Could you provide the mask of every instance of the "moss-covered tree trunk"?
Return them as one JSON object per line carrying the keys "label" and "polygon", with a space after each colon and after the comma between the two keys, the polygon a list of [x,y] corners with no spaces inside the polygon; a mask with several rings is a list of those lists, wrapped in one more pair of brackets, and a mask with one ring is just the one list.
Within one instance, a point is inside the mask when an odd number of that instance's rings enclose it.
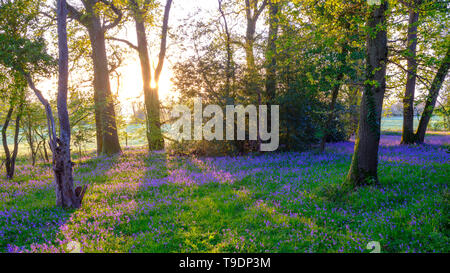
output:
{"label": "moss-covered tree trunk", "polygon": [[378,151],[380,136],[380,126],[382,106],[386,87],[386,67],[388,52],[387,42],[386,19],[388,8],[388,1],[384,0],[381,5],[375,6],[371,5],[367,23],[368,28],[366,51],[367,64],[366,71],[366,83],[361,103],[359,127],[357,133],[354,152],[349,172],[344,184],[346,186],[352,188],[365,185],[378,183],[377,166],[378,168]]}

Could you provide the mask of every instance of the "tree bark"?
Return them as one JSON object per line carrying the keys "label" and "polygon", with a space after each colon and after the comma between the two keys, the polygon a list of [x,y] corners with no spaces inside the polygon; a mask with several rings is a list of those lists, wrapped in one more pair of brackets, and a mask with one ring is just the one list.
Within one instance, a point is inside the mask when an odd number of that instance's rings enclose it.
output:
{"label": "tree bark", "polygon": [[60,137],[56,137],[56,132],[55,123],[52,110],[50,104],[43,96],[41,91],[35,87],[34,83],[31,77],[28,73],[22,71],[27,81],[30,88],[32,89],[39,100],[44,105],[46,113],[49,136],[49,144],[53,154],[52,161],[55,178],[56,194],[56,205],[67,208],[80,208],[82,203],[87,186],[81,187],[77,187],[74,191],[73,172],[73,164],[71,160],[70,149],[70,126],[67,108],[67,93],[68,71],[68,55],[66,19],[67,17],[67,8],[65,0],[57,0],[57,15],[59,59],[58,61],[59,67],[58,92],[57,99],[58,114],[60,127]]}
{"label": "tree bark", "polygon": [[13,179],[15,171],[15,164],[18,152],[18,141],[20,126],[20,122],[22,114],[22,104],[19,104],[18,111],[15,122],[14,145],[13,151],[11,155],[8,145],[6,132],[8,127],[11,120],[14,108],[12,104],[9,109],[1,132],[2,134],[2,142],[5,154],[5,160],[6,176],[8,180]]}
{"label": "tree bark", "polygon": [[112,3],[108,3],[112,9],[118,16],[111,25],[102,25],[102,21],[95,9],[95,5],[97,1],[90,0],[88,1],[82,1],[86,11],[84,15],[68,4],[70,16],[87,28],[92,49],[92,56],[94,67],[94,91],[95,113],[97,140],[97,154],[113,155],[121,152],[121,149],[118,136],[114,103],[111,90],[105,40],[105,31],[110,28],[114,27],[118,24],[122,17],[120,12]]}
{"label": "tree bark", "polygon": [[450,67],[450,49],[448,49],[445,57],[437,72],[430,88],[429,93],[427,97],[425,107],[420,119],[418,128],[415,135],[415,142],[419,144],[423,144],[426,133],[427,127],[432,116],[439,93],[440,90],[447,75],[448,71]]}
{"label": "tree bark", "polygon": [[277,86],[277,45],[279,26],[279,17],[280,3],[273,1],[269,1],[269,26],[268,39],[266,53],[266,69],[265,92],[265,103],[267,106],[268,111],[267,118],[267,124],[268,130],[272,131],[271,124],[272,124],[271,117],[272,116],[271,109],[271,105],[275,103],[276,94]]}
{"label": "tree bark", "polygon": [[[276,42],[278,38],[278,26],[279,18],[278,20],[279,5],[277,2],[269,1],[269,7],[270,11],[269,18],[269,29],[268,42],[266,56],[266,70],[267,68],[266,77],[266,99],[268,104],[272,104],[274,102],[276,94],[276,89],[277,81],[276,77],[277,57],[276,59],[277,49]],[[270,119],[268,124],[271,124]],[[272,109],[269,106],[268,109]],[[267,116],[270,117],[270,114]]]}
{"label": "tree bark", "polygon": [[378,163],[378,152],[380,136],[380,126],[382,106],[386,87],[386,66],[388,53],[386,23],[386,13],[388,9],[388,0],[383,0],[380,6],[374,6],[370,7],[370,13],[368,19],[369,32],[367,38],[366,55],[367,53],[366,83],[361,105],[359,126],[352,161],[349,172],[344,184],[350,188],[371,184],[379,184],[377,171]]}
{"label": "tree bark", "polygon": [[253,0],[246,0],[246,15],[247,21],[245,41],[244,47],[246,56],[248,89],[250,95],[257,95],[259,104],[262,100],[261,95],[259,74],[257,70],[255,58],[254,53],[254,44],[255,40],[256,24],[260,14],[268,2],[264,1],[261,7],[262,8],[259,12],[257,5],[257,1]]}
{"label": "tree bark", "polygon": [[349,136],[356,135],[359,122],[359,111],[360,106],[358,101],[361,96],[360,95],[362,92],[363,87],[359,86],[356,87],[352,89],[354,90],[350,90],[349,97],[349,103],[351,107],[351,110],[349,114],[350,116],[349,118],[351,122],[349,134]]}
{"label": "tree bark", "polygon": [[167,0],[166,3],[164,12],[160,50],[158,62],[154,75],[155,87],[151,87],[152,74],[150,66],[150,60],[148,50],[148,46],[144,19],[145,11],[141,10],[138,4],[135,0],[129,0],[135,21],[138,45],[136,49],[138,51],[141,64],[141,68],[143,83],[144,97],[146,109],[146,122],[148,146],[150,151],[159,150],[164,149],[164,142],[161,130],[159,94],[159,81],[163,66],[165,57],[167,40],[168,24],[172,0]]}
{"label": "tree bark", "polygon": [[27,127],[25,131],[26,138],[30,149],[30,151],[32,166],[35,166],[36,160],[36,151],[34,143],[35,143],[35,139],[33,137],[33,124],[31,115],[28,111],[27,116]]}
{"label": "tree bark", "polygon": [[5,121],[2,127],[2,142],[5,154],[5,163],[7,179],[12,179],[10,166],[11,166],[11,154],[8,146],[7,139],[7,135],[6,133],[10,122],[12,118],[13,110],[14,112],[14,107],[11,105],[8,111],[6,116]]}
{"label": "tree bark", "polygon": [[116,118],[113,99],[111,91],[105,41],[104,30],[102,29],[100,20],[97,16],[93,16],[91,20],[91,24],[88,29],[93,53],[92,55],[94,67],[94,88],[95,92],[94,96],[95,104],[95,115],[97,127],[97,144],[100,154],[111,155],[116,154],[121,152],[117,130]]}
{"label": "tree bark", "polygon": [[410,144],[414,143],[414,129],[413,125],[414,119],[414,101],[415,95],[416,75],[418,66],[416,58],[417,36],[417,28],[419,16],[419,11],[416,9],[420,3],[420,0],[416,0],[413,5],[410,9],[409,14],[409,19],[407,41],[408,52],[407,63],[407,79],[405,93],[403,101],[403,126],[401,144]]}
{"label": "tree bark", "polygon": [[226,79],[225,86],[225,105],[229,102],[232,97],[234,98],[234,94],[231,94],[232,84],[231,84],[234,73],[233,66],[233,53],[231,45],[232,41],[231,40],[231,34],[229,28],[227,19],[222,6],[222,1],[224,0],[218,0],[219,7],[219,11],[221,14],[222,18],[224,22],[225,37],[226,51],[227,57],[226,61],[225,74]]}
{"label": "tree bark", "polygon": [[[245,49],[247,69],[246,73],[247,89],[250,96],[257,95],[257,104],[260,105],[262,104],[262,96],[261,79],[257,69],[254,51],[255,36],[256,30],[256,24],[260,15],[261,15],[268,3],[268,0],[264,0],[258,8],[258,0],[245,0],[245,9],[247,22],[244,49]],[[261,141],[258,129],[257,132],[257,142],[256,144],[259,151],[260,149]]]}

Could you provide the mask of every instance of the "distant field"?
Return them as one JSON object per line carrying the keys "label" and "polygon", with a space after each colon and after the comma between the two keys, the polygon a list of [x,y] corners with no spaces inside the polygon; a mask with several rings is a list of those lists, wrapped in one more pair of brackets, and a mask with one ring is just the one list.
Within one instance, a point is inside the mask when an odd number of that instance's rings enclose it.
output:
{"label": "distant field", "polygon": [[[384,131],[401,131],[402,129],[403,117],[399,116],[391,116],[393,117],[388,117],[382,118],[381,125],[381,130]],[[435,124],[442,121],[442,117],[435,116],[431,119],[428,130],[435,130]],[[419,118],[415,116],[414,121],[414,127],[416,130],[419,122]]]}
{"label": "distant field", "polygon": [[[134,124],[130,124],[126,129],[128,136],[127,146],[124,134],[121,134],[120,139],[121,146],[126,147],[124,146],[132,147],[141,146],[146,144],[145,136],[140,134],[144,134],[145,130],[139,125]],[[381,125],[381,130],[384,131],[397,132],[401,132],[403,119],[402,117],[396,117],[386,117],[382,118]],[[19,155],[23,156],[29,154],[29,148],[24,138],[20,144]],[[442,117],[433,117],[429,126],[429,131],[435,131],[435,124],[442,121]],[[95,143],[89,143],[83,146],[83,152],[87,150],[95,150]],[[414,126],[416,130],[419,122],[418,118],[414,118]],[[5,155],[2,147],[0,145],[0,158]],[[12,146],[13,139],[10,137],[8,137],[8,143]],[[75,154],[78,152],[77,147],[72,147],[72,149]],[[0,138],[1,141],[1,135]]]}

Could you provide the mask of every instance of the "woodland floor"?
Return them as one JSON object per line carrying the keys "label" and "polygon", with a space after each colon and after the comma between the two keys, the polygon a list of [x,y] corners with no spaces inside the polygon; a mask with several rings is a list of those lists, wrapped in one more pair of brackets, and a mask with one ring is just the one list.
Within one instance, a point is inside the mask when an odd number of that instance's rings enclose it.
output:
{"label": "woodland floor", "polygon": [[330,144],[325,154],[314,152],[269,154],[258,156],[207,158],[182,158],[170,157],[163,153],[148,154],[144,149],[128,148],[123,155],[112,158],[88,157],[78,159],[75,169],[76,183],[90,183],[82,209],[76,211],[66,211],[55,206],[51,167],[47,163],[36,166],[18,165],[15,181],[5,181],[4,171],[0,172],[0,252],[65,252],[69,241],[79,241],[83,252],[371,252],[365,248],[370,241],[380,241],[382,252],[449,252],[449,228],[450,134],[428,135],[424,146],[400,146],[398,134],[382,135],[379,171],[381,186],[361,188],[350,194],[343,193],[338,186],[348,171],[354,143],[350,142]]}

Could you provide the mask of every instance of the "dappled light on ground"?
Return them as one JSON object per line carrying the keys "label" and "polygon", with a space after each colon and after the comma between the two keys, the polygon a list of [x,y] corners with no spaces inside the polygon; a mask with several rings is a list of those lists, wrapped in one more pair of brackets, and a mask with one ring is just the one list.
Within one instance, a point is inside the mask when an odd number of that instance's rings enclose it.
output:
{"label": "dappled light on ground", "polygon": [[91,185],[80,210],[66,211],[56,207],[50,166],[19,166],[14,181],[4,181],[4,173],[0,173],[0,252],[65,252],[67,243],[74,241],[80,242],[83,252],[368,252],[365,247],[369,241],[379,241],[384,252],[449,252],[446,224],[448,193],[448,179],[450,175],[448,146],[450,142],[449,135],[432,136],[425,146],[399,146],[399,135],[382,136],[379,171],[382,186],[361,188],[350,194],[341,194],[338,187],[349,168],[354,142],[330,144],[324,154],[315,152],[263,154],[259,156],[205,158],[171,157],[161,152],[149,154],[143,149],[128,149],[123,155],[115,157],[84,158],[75,166],[75,179],[77,183],[87,183]]}

